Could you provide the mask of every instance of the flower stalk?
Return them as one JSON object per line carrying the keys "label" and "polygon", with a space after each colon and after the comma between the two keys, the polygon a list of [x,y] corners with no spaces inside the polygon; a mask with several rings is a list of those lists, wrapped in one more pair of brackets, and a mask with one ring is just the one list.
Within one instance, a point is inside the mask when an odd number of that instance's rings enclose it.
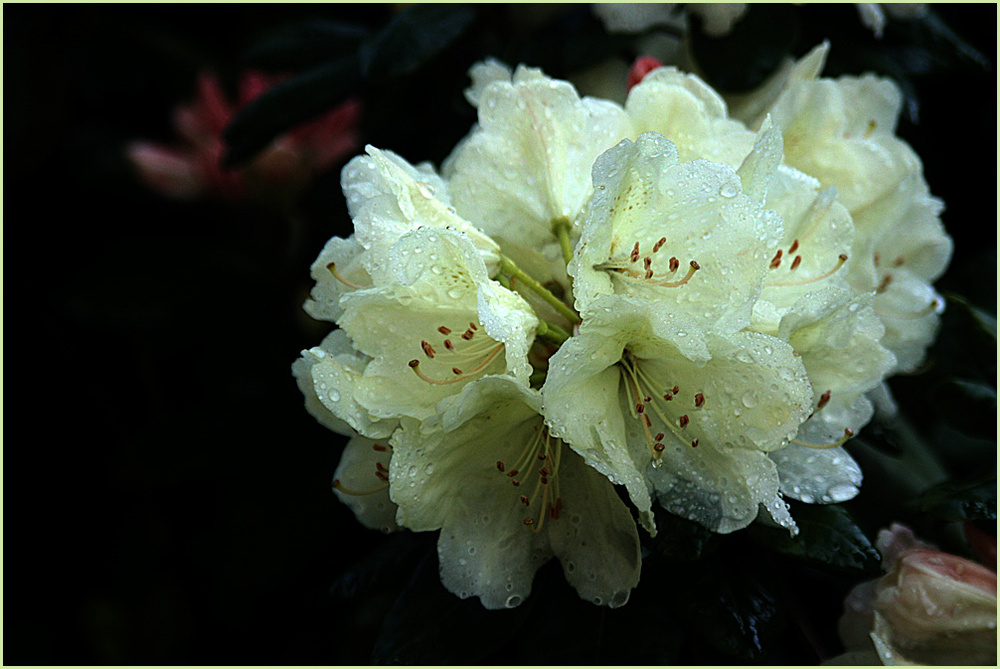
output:
{"label": "flower stalk", "polygon": [[501,255],[500,262],[500,271],[511,278],[515,279],[540,297],[560,314],[572,323],[577,323],[581,320],[579,314],[553,294],[535,279],[523,271],[509,257]]}

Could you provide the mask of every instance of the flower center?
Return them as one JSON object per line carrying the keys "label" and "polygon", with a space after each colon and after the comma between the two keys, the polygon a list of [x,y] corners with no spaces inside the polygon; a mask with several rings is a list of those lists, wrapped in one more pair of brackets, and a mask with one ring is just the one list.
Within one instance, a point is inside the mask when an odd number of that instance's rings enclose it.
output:
{"label": "flower center", "polygon": [[694,259],[689,262],[687,272],[680,278],[676,278],[681,265],[680,261],[675,255],[667,259],[665,254],[657,254],[667,241],[665,237],[661,238],[653,244],[649,253],[642,255],[639,241],[635,242],[628,256],[613,258],[594,267],[596,269],[613,271],[623,280],[640,282],[644,284],[673,288],[686,284],[701,267]]}
{"label": "flower center", "polygon": [[383,483],[372,488],[358,490],[347,487],[338,479],[334,479],[333,484],[334,488],[348,495],[355,496],[360,496],[372,494],[385,490],[389,487],[388,468],[387,466],[388,458],[391,454],[391,445],[385,444],[374,443],[371,448],[377,452],[386,454],[386,464],[380,460],[376,460],[374,471],[374,477]]}
{"label": "flower center", "polygon": [[672,434],[678,441],[696,448],[701,440],[686,429],[690,422],[689,413],[700,411],[707,401],[703,392],[692,392],[687,388],[682,396],[681,387],[676,384],[668,386],[655,379],[638,363],[642,361],[626,348],[619,365],[632,418],[638,421],[644,433],[651,455],[653,468],[660,468],[662,455],[666,447],[664,441],[668,433]]}
{"label": "flower center", "polygon": [[511,465],[499,459],[495,464],[498,472],[510,479],[510,483],[521,490],[520,503],[528,508],[529,513],[523,520],[524,525],[533,532],[541,531],[547,517],[558,521],[563,506],[559,486],[558,472],[562,455],[562,441],[549,435],[547,427],[540,419],[531,438],[527,440],[523,449]]}
{"label": "flower center", "polygon": [[433,385],[446,385],[466,380],[482,373],[498,356],[504,348],[504,344],[497,342],[484,333],[479,331],[479,326],[472,321],[464,331],[457,335],[459,328],[453,329],[441,324],[436,330],[441,336],[440,340],[436,339],[437,345],[427,340],[421,340],[420,346],[424,356],[424,363],[434,368],[431,377],[421,369],[421,359],[410,360],[408,364],[419,378]]}

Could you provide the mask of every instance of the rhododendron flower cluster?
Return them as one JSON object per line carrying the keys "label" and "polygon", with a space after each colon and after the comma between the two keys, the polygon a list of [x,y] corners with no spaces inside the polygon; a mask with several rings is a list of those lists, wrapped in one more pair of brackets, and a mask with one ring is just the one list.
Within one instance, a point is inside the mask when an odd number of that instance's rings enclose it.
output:
{"label": "rhododendron flower cluster", "polygon": [[330,240],[311,269],[316,284],[305,308],[314,317],[340,326],[292,365],[310,412],[327,427],[350,436],[333,487],[367,527],[439,532],[438,549],[443,583],[460,597],[478,597],[487,608],[515,607],[529,595],[535,571],[554,556],[579,595],[599,605],[621,606],[640,579],[640,533],[657,533],[656,515],[672,513],[724,534],[758,521],[798,531],[785,499],[823,504],[856,496],[863,476],[842,444],[873,417],[869,396],[893,370],[913,368],[932,336],[941,302],[929,284],[946,265],[951,247],[937,219],[941,204],[929,196],[917,157],[893,132],[900,99],[891,82],[874,78],[818,79],[822,47],[764,105],[766,112],[750,125],[730,117],[723,99],[698,77],[670,68],[655,68],[631,89],[625,105],[579,96],[573,86],[524,65],[513,71],[493,60],[474,66],[466,98],[478,109],[478,122],[438,170],[371,146],[343,169],[342,184],[356,232]]}

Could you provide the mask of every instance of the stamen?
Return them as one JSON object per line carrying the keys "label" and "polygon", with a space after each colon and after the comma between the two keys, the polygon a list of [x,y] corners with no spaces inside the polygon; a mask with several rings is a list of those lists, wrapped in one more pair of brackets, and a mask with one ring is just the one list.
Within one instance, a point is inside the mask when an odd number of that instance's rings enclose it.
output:
{"label": "stamen", "polygon": [[477,325],[473,322],[469,322],[469,329],[474,332],[478,330],[478,329]]}
{"label": "stamen", "polygon": [[802,259],[802,255],[796,255],[790,267],[790,271],[794,271],[801,263]]}
{"label": "stamen", "polygon": [[683,429],[684,428],[688,425],[689,421],[688,415],[684,414],[686,415],[681,415],[679,419],[678,420],[679,427]]}
{"label": "stamen", "polygon": [[387,450],[386,446],[379,444],[376,443],[372,445],[372,449],[376,451],[383,452],[387,451]]}
{"label": "stamen", "polygon": [[327,269],[332,273],[335,278],[346,286],[356,289],[363,289],[365,287],[352,282],[343,277],[337,270],[335,262],[332,262],[327,265]]}
{"label": "stamen", "polygon": [[696,393],[695,396],[695,407],[700,408],[704,403],[705,399],[703,393]]}
{"label": "stamen", "polygon": [[462,375],[462,370],[456,367],[452,367],[452,372],[456,375]]}
{"label": "stamen", "polygon": [[832,391],[828,390],[822,393],[819,401],[816,408],[817,411],[823,408],[829,401],[831,397],[831,392]]}
{"label": "stamen", "polygon": [[794,253],[799,247],[799,240],[795,239],[792,244],[790,248],[788,250],[788,254],[790,255]]}
{"label": "stamen", "polygon": [[437,328],[437,329],[441,334],[446,336],[450,334],[452,330],[443,325]]}
{"label": "stamen", "polygon": [[505,465],[503,461],[497,460],[496,465],[497,468],[502,474],[505,470]]}
{"label": "stamen", "polygon": [[433,359],[435,356],[435,351],[429,342],[422,340],[421,342],[421,346],[426,356]]}
{"label": "stamen", "polygon": [[630,254],[630,258],[632,263],[634,263],[638,261],[640,253],[639,250],[639,242],[635,242],[635,244]]}
{"label": "stamen", "polygon": [[882,294],[887,290],[890,285],[892,281],[892,277],[889,273],[883,276],[883,277],[877,289],[876,290],[876,294]]}
{"label": "stamen", "polygon": [[444,343],[445,348],[452,352],[455,352],[455,348],[451,341],[445,338]]}
{"label": "stamen", "polygon": [[831,449],[842,445],[855,435],[854,429],[849,428],[845,428],[843,437],[835,442],[828,444],[813,444],[800,441],[796,439],[792,439],[791,442],[801,446],[816,449]]}
{"label": "stamen", "polygon": [[897,257],[893,263],[893,267],[898,267],[904,264],[905,260],[904,256],[900,255],[902,256]]}
{"label": "stamen", "polygon": [[461,336],[461,338],[467,341],[471,340],[474,336],[475,333],[470,329],[464,332]]}
{"label": "stamen", "polygon": [[671,257],[669,261],[669,268],[670,272],[676,272],[679,268],[680,265],[679,260],[675,257]]}
{"label": "stamen", "polygon": [[770,268],[775,269],[779,267],[781,263],[781,259],[784,252],[780,249],[778,249],[775,255],[772,259],[770,263]]}
{"label": "stamen", "polygon": [[695,448],[699,445],[700,441],[697,437],[691,440],[691,445],[694,449]]}
{"label": "stamen", "polygon": [[389,487],[388,483],[368,490],[353,490],[343,485],[339,479],[335,479],[332,484],[334,488],[346,494],[353,496],[362,496],[377,493],[387,489]]}
{"label": "stamen", "polygon": [[812,278],[795,281],[788,281],[766,282],[764,286],[791,286],[804,285],[825,279],[837,272],[846,262],[849,257],[845,254],[839,254],[837,263],[833,268],[821,275]]}
{"label": "stamen", "polygon": [[666,241],[666,237],[661,237],[654,245],[652,248],[652,252],[655,253],[664,245]]}
{"label": "stamen", "polygon": [[661,282],[657,284],[666,287],[677,287],[685,284],[694,276],[695,272],[699,270],[700,266],[696,261],[692,260],[690,263],[689,270],[683,278],[674,282]]}

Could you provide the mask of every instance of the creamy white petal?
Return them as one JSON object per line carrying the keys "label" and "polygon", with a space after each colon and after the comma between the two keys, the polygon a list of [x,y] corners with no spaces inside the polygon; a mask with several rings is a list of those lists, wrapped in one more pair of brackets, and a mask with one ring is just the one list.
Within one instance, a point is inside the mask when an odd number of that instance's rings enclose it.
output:
{"label": "creamy white petal", "polygon": [[315,282],[308,299],[303,306],[304,310],[315,319],[336,322],[344,311],[339,303],[341,295],[371,284],[371,279],[363,263],[364,248],[358,242],[355,235],[346,238],[334,237],[329,240],[311,268],[311,276]]}
{"label": "creamy white petal", "polygon": [[489,78],[490,82],[477,90],[480,123],[459,146],[446,163],[453,203],[459,213],[488,234],[536,247],[554,240],[551,229],[552,220],[559,218],[575,221],[591,193],[590,168],[597,156],[629,132],[628,119],[621,108],[609,102],[580,97],[569,83],[548,78],[538,70],[520,66],[510,81]]}
{"label": "creamy white petal", "polygon": [[354,512],[358,520],[366,527],[389,533],[399,529],[395,519],[397,509],[389,494],[388,474],[391,451],[386,441],[378,441],[355,435],[346,445],[334,475],[333,490],[336,496]]}
{"label": "creamy white petal", "polygon": [[792,444],[785,448],[768,454],[776,466],[780,481],[780,490],[784,496],[807,503],[840,503],[853,498],[858,494],[862,480],[862,473],[860,467],[842,447],[827,449],[814,449]]}
{"label": "creamy white petal", "polygon": [[[293,366],[293,371],[306,399],[306,407],[320,422],[335,431],[346,434],[353,431],[372,438],[384,438],[390,435],[399,422],[392,416],[373,416],[356,399],[358,384],[370,362],[368,358],[355,349],[344,330],[335,330],[327,336],[319,346],[302,352],[302,357]],[[308,387],[310,380],[313,387]]]}
{"label": "creamy white petal", "polygon": [[631,89],[625,106],[634,127],[632,138],[649,131],[663,135],[677,145],[680,161],[685,162],[700,158],[724,164],[736,169],[754,146],[755,134],[739,122],[728,118],[725,103],[719,95],[695,75],[683,73],[672,67],[664,67],[651,72],[637,85]]}
{"label": "creamy white petal", "polygon": [[368,155],[354,158],[343,170],[341,180],[355,227],[357,240],[367,251],[363,261],[370,274],[391,270],[385,259],[389,249],[405,234],[419,228],[453,229],[465,233],[478,250],[491,275],[495,275],[499,259],[499,249],[495,242],[457,214],[451,206],[447,184],[427,165],[414,167],[394,153],[367,146]]}

